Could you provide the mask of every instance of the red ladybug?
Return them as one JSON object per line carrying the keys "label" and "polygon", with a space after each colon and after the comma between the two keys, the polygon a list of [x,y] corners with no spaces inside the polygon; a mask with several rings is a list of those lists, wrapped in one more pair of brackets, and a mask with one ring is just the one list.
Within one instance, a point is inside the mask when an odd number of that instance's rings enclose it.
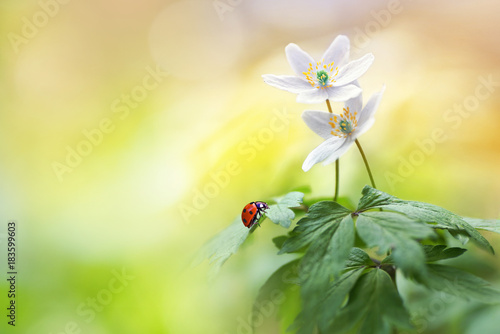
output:
{"label": "red ladybug", "polygon": [[270,209],[266,202],[262,202],[256,201],[258,202],[252,202],[246,205],[243,210],[241,216],[243,223],[246,227],[250,228],[259,220],[266,209]]}

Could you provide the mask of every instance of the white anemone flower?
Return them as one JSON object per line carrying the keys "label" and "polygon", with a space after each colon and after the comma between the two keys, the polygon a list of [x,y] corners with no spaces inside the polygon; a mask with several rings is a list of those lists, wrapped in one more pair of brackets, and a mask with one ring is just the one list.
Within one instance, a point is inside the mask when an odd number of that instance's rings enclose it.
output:
{"label": "white anemone flower", "polygon": [[370,53],[356,60],[349,62],[350,42],[347,36],[339,35],[331,44],[324,54],[321,60],[316,62],[309,54],[304,51],[297,45],[292,43],[286,46],[285,50],[288,61],[296,75],[295,76],[283,75],[279,76],[270,74],[263,75],[264,81],[271,86],[297,94],[297,102],[302,103],[321,103],[328,99],[332,101],[344,101],[356,97],[361,93],[361,89],[353,83],[366,72],[373,62],[374,56]]}
{"label": "white anemone flower", "polygon": [[320,136],[326,140],[313,150],[307,157],[302,166],[303,170],[307,172],[313,165],[321,162],[326,165],[334,162],[350,148],[357,138],[371,128],[375,121],[374,116],[382,97],[385,87],[385,85],[380,92],[374,94],[362,109],[362,94],[345,102],[345,106],[341,115],[334,114],[322,111],[307,110],[303,112],[302,117],[304,121],[310,129]]}

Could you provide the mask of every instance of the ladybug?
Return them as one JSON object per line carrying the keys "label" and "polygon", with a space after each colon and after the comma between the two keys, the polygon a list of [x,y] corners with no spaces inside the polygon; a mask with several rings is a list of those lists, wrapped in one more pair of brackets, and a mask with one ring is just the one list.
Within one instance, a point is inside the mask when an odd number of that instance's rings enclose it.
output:
{"label": "ladybug", "polygon": [[265,212],[266,209],[269,209],[269,206],[264,202],[256,201],[258,202],[252,202],[246,205],[243,210],[241,216],[243,223],[246,227],[251,228],[254,224],[258,222],[258,221]]}

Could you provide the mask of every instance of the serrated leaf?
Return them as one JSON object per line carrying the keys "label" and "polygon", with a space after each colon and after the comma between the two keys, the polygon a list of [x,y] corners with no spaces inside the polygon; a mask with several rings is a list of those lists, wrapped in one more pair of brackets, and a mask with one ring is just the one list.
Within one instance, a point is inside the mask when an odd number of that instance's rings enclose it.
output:
{"label": "serrated leaf", "polygon": [[423,221],[432,225],[433,228],[446,229],[456,238],[462,241],[466,241],[469,237],[479,246],[493,253],[495,252],[492,247],[486,239],[461,217],[445,209],[431,204],[414,201],[408,201],[402,200],[366,185],[362,191],[363,195],[359,202],[357,212],[365,211],[369,209],[381,208],[384,210],[394,211],[404,214],[412,219]]}
{"label": "serrated leaf", "polygon": [[279,254],[292,252],[300,249],[316,241],[316,237],[321,235],[335,225],[334,232],[340,220],[353,212],[332,201],[322,201],[324,202],[319,202],[310,207],[309,211],[306,216],[299,220],[296,226],[292,232],[293,236],[286,241]]}
{"label": "serrated leaf", "polygon": [[359,215],[356,224],[357,234],[366,242],[369,247],[378,247],[380,253],[392,252],[392,256],[398,267],[402,269],[405,275],[415,277],[424,274],[426,270],[425,263],[425,254],[420,244],[414,239],[425,239],[434,235],[434,231],[425,224],[414,221],[401,214],[390,212],[364,212]]}
{"label": "serrated leaf", "polygon": [[473,218],[463,217],[463,219],[473,227],[477,229],[485,230],[493,232],[500,233],[500,220],[492,219],[485,219]]}
{"label": "serrated leaf", "polygon": [[397,198],[391,195],[366,185],[362,191],[362,196],[358,203],[357,211],[365,211],[369,209],[381,207],[379,206],[383,205],[387,205],[393,203]]}
{"label": "serrated leaf", "polygon": [[349,256],[354,243],[355,233],[354,222],[352,216],[348,215],[341,221],[337,230],[334,234],[329,244],[328,251],[332,253],[331,261],[329,262],[331,266],[331,273],[333,276],[337,276],[343,268]]}
{"label": "serrated leaf", "polygon": [[273,223],[278,224],[286,228],[289,228],[293,219],[295,218],[295,214],[287,205],[275,204],[269,206],[269,208],[266,212],[266,217],[270,219]]}
{"label": "serrated leaf", "polygon": [[362,273],[365,268],[358,268],[347,272],[346,272],[336,280],[332,282],[325,295],[319,300],[314,309],[300,313],[293,324],[289,329],[297,329],[297,334],[308,334],[312,332],[317,324],[321,330],[325,329],[330,326],[334,318],[339,311],[342,305],[345,301],[349,293]]}
{"label": "serrated leaf", "polygon": [[242,243],[246,240],[252,230],[249,229],[242,224],[240,216],[233,221],[233,223],[216,235],[202,246],[192,264],[194,266],[198,265],[206,259],[210,261],[211,267],[209,273],[209,277],[212,278],[217,274],[222,266],[228,259],[231,255],[235,254]]}
{"label": "serrated leaf", "polygon": [[437,264],[428,264],[428,274],[426,278],[426,286],[434,290],[441,291],[467,300],[474,299],[486,303],[500,303],[500,292],[492,287],[490,283],[476,276],[462,270],[449,266]]}
{"label": "serrated leaf", "polygon": [[277,201],[277,204],[270,205],[268,210],[266,212],[266,217],[270,219],[273,223],[278,224],[286,228],[289,228],[293,219],[295,218],[295,213],[289,208],[297,207],[301,205],[304,196],[305,195],[301,192],[294,191],[287,194]]}
{"label": "serrated leaf", "polygon": [[450,234],[453,237],[458,240],[462,245],[466,245],[469,241],[470,240],[470,236],[462,230],[458,229],[451,228],[448,226],[437,226],[436,224],[435,228],[447,230]]}
{"label": "serrated leaf", "polygon": [[359,248],[353,247],[355,248],[352,248],[349,256],[346,262],[345,267],[346,270],[350,270],[355,269],[362,268],[375,265],[375,264],[370,257],[366,252]]}
{"label": "serrated leaf", "polygon": [[423,246],[426,258],[426,262],[431,262],[458,257],[468,250],[466,249],[455,247],[449,247],[448,249],[446,245],[425,245]]}
{"label": "serrated leaf", "polygon": [[[426,262],[433,262],[441,260],[448,259],[460,256],[468,250],[462,248],[454,247],[447,248],[447,245],[423,245],[423,249],[425,254]],[[392,254],[389,255],[380,263],[385,264],[395,264]]]}
{"label": "serrated leaf", "polygon": [[[303,288],[304,293],[308,296],[319,291],[326,286],[332,277],[338,276],[343,269],[352,247],[354,243],[354,223],[351,216],[349,215],[333,223],[330,228],[321,235],[317,236],[314,242],[309,247],[302,259],[300,271]],[[286,241],[284,247],[286,247]]]}
{"label": "serrated leaf", "polygon": [[355,329],[354,333],[390,334],[392,326],[403,329],[411,329],[409,315],[404,306],[402,300],[397,291],[389,275],[384,271],[380,269],[372,269],[359,279],[349,295],[349,300],[347,304],[336,317],[329,329],[324,331],[326,333],[342,333],[351,332]]}
{"label": "serrated leaf", "polygon": [[306,320],[314,316],[317,305],[324,297],[324,291],[332,278],[340,274],[349,255],[354,242],[354,223],[350,211],[337,203],[332,201],[323,201],[312,205],[306,216],[302,218],[292,232],[292,237],[286,240],[279,253],[292,252],[308,247],[301,261],[300,270],[301,292],[303,303],[302,315]]}
{"label": "serrated leaf", "polygon": [[[280,253],[294,251],[308,245],[309,240],[314,241],[307,250],[302,260],[301,267],[301,271],[305,290],[321,282],[323,283],[318,285],[327,284],[331,276],[337,276],[343,269],[354,243],[354,222],[348,210],[340,206],[334,202],[323,202],[311,208],[310,214],[299,221],[298,225],[293,231],[297,234],[285,241]],[[324,216],[316,217],[320,212],[324,212]],[[327,210],[333,208],[339,212]],[[322,225],[318,227],[318,221]]]}
{"label": "serrated leaf", "polygon": [[337,281],[333,282],[326,295],[326,297],[319,310],[319,320],[318,325],[322,332],[328,332],[328,328],[332,325],[334,319],[340,310],[348,295],[363,272],[364,268],[361,267],[356,269],[348,271],[341,276]]}

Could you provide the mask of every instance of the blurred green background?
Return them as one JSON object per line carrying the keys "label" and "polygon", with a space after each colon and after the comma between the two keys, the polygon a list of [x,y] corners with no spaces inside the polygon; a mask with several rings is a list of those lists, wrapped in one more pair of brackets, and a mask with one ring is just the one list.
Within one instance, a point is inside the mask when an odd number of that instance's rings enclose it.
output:
{"label": "blurred green background", "polygon": [[[226,0],[214,1],[76,1],[60,0],[22,1],[5,0],[0,5],[0,198],[2,275],[5,271],[7,220],[18,221],[18,260],[17,333],[251,333],[247,326],[253,299],[266,278],[289,257],[278,256],[270,238],[285,233],[281,227],[265,222],[237,254],[231,258],[214,281],[207,280],[207,264],[191,269],[189,264],[202,244],[236,218],[246,203],[283,194],[296,187],[311,185],[313,196],[330,196],[334,187],[334,166],[315,165],[307,174],[300,168],[307,154],[322,141],[299,118],[304,109],[326,110],[324,105],[298,105],[293,94],[264,85],[261,74],[292,74],[283,50],[291,41],[318,58],[339,33],[351,37],[351,60],[372,51],[376,62],[361,79],[365,100],[385,84],[387,88],[373,128],[360,138],[380,189],[400,197],[437,204],[462,215],[484,218],[500,218],[500,94],[500,30],[498,1],[367,1]],[[473,332],[476,327],[487,333],[500,312],[492,307],[461,318],[465,306],[453,312],[444,303],[435,317],[427,317],[425,331]],[[341,160],[341,194],[356,201],[368,180],[358,152],[353,147]],[[499,286],[500,261],[472,246],[460,265]],[[7,283],[4,279],[0,285],[1,332],[6,332]],[[272,311],[255,333],[277,333],[280,327]],[[500,253],[500,237],[491,233],[484,234]],[[342,104],[334,104],[334,110],[340,113]]]}

